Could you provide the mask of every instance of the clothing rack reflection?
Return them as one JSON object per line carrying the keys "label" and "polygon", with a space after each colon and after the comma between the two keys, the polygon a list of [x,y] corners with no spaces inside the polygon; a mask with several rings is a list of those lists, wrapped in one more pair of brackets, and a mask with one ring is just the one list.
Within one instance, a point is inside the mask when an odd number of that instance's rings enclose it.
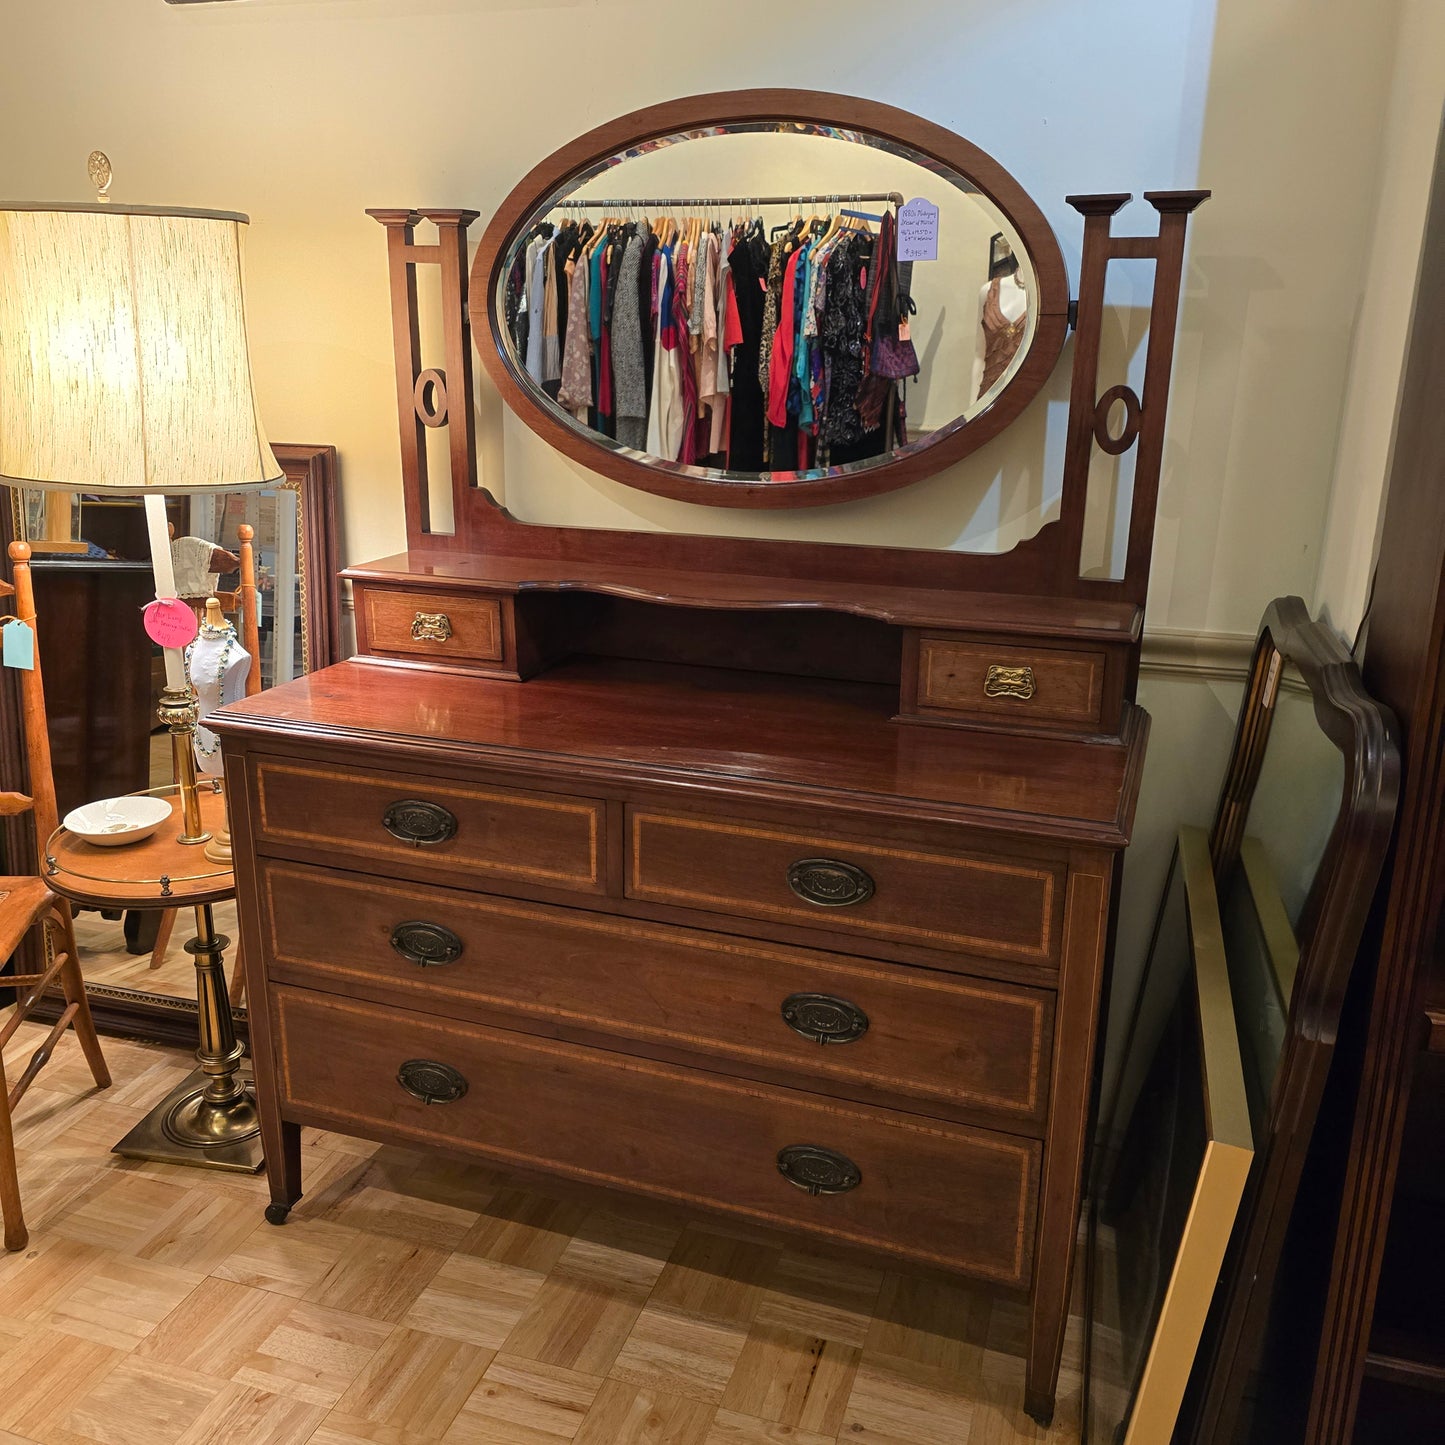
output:
{"label": "clothing rack reflection", "polygon": [[830,192],[817,194],[793,194],[777,196],[665,197],[618,199],[566,198],[556,202],[550,209],[555,210],[647,208],[701,206],[708,207],[727,205],[744,206],[787,206],[796,203],[886,202],[902,207],[904,199],[901,193],[850,193]]}

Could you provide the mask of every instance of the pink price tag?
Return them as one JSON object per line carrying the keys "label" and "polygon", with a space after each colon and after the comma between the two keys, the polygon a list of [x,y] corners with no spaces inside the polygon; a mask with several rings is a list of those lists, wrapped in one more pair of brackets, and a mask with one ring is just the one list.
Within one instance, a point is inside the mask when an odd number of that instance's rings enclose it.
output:
{"label": "pink price tag", "polygon": [[144,626],[150,638],[162,648],[183,648],[197,636],[199,624],[189,605],[180,598],[157,598],[143,608]]}

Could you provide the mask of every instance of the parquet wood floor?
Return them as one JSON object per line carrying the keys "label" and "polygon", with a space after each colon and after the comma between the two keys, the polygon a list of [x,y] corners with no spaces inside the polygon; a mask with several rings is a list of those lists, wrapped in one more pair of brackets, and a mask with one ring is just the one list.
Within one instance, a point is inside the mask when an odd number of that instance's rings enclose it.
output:
{"label": "parquet wood floor", "polygon": [[[312,1130],[304,1138],[307,1195],[282,1229],[263,1222],[264,1180],[117,1159],[109,1146],[190,1067],[183,1052],[107,1040],[114,1088],[95,1092],[73,1039],[66,1039],[17,1112],[17,1141],[31,1242],[26,1252],[0,1256],[0,1445],[564,1445],[999,1445],[1078,1438],[1078,1322],[1071,1334],[1056,1426],[1041,1432],[1022,1412],[1024,1310],[951,1284],[908,1278],[757,1230],[716,1223],[614,1196],[553,1193],[494,1171]],[[26,1025],[5,1055],[16,1072],[43,1032]]]}

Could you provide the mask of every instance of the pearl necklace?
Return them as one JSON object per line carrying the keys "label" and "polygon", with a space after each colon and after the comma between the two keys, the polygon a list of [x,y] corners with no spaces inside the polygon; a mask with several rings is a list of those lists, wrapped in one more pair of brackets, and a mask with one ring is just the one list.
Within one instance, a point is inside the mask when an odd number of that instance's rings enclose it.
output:
{"label": "pearl necklace", "polygon": [[[187,673],[194,687],[196,680],[191,671],[192,656],[198,640],[218,641],[224,639],[217,663],[215,676],[216,696],[220,699],[224,679],[229,663],[238,641],[234,626],[227,624],[215,627],[202,622],[199,631],[199,638],[191,642],[185,649],[184,657]],[[214,741],[208,746],[202,739],[201,730],[198,725],[195,742],[197,751],[203,758],[211,758],[219,752],[221,739],[211,732]]]}

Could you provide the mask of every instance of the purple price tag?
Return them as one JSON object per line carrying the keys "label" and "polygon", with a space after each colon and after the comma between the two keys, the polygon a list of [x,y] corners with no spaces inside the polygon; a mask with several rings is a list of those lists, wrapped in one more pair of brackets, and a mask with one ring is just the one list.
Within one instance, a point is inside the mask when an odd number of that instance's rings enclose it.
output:
{"label": "purple price tag", "polygon": [[898,210],[897,259],[901,262],[934,261],[938,256],[939,208],[923,198],[915,198]]}

